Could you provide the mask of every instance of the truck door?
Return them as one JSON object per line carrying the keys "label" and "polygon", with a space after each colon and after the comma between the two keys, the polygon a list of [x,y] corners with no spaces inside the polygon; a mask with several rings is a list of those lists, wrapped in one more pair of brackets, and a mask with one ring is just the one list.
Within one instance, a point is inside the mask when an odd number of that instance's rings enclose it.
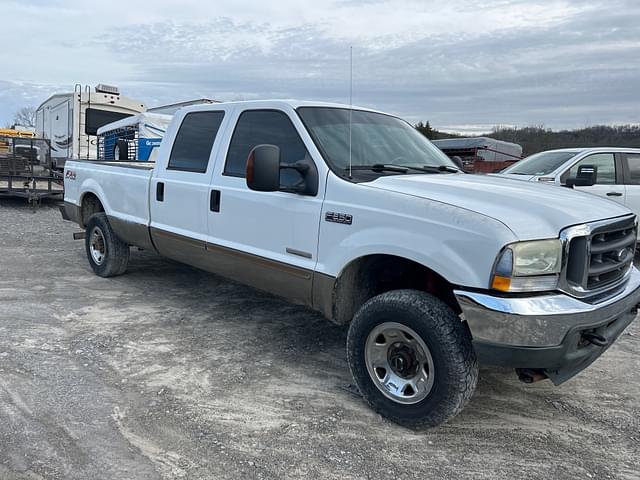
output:
{"label": "truck door", "polygon": [[575,186],[575,190],[587,192],[615,201],[624,205],[625,203],[625,186],[623,182],[621,163],[620,159],[613,153],[595,153],[582,158],[561,176],[561,182],[564,183],[568,177],[576,177],[578,169],[581,165],[593,165],[597,167],[597,171],[596,184],[592,186],[581,187]]}
{"label": "truck door", "polygon": [[213,170],[217,137],[226,112],[221,111],[193,111],[185,114],[180,123],[174,140],[163,145],[168,151],[158,156],[162,164],[157,165],[155,175],[151,182],[150,195],[151,230],[154,243],[161,254],[182,262],[199,266],[205,251],[207,236],[207,214],[209,203],[209,187]]}
{"label": "truck door", "polygon": [[[632,210],[634,214],[640,216],[640,153],[628,152],[623,154],[619,154],[623,157],[625,191],[625,205]],[[637,233],[640,237],[640,232]]]}
{"label": "truck door", "polygon": [[[258,144],[275,144],[281,149],[281,163],[293,163],[310,155],[299,132],[304,130],[294,111],[289,114],[277,109],[237,111],[238,119],[225,152],[221,150],[215,169],[210,193],[208,215],[209,237],[207,248],[211,262],[215,263],[217,271],[239,281],[306,304],[311,304],[312,275],[317,259],[318,233],[324,190],[324,178],[321,174],[318,195],[308,196],[285,192],[259,192],[250,190],[246,184],[245,173],[248,154]],[[292,186],[302,179],[297,171],[286,169],[281,171],[281,185]]]}

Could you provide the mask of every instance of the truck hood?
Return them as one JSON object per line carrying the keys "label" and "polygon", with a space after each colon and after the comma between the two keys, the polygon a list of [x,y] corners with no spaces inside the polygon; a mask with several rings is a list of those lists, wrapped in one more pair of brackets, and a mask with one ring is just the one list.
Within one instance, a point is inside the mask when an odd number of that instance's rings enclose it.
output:
{"label": "truck hood", "polygon": [[563,228],[573,225],[626,215],[632,213],[629,209],[615,202],[589,194],[558,186],[512,180],[508,178],[482,175],[460,174],[422,174],[418,175],[398,175],[381,177],[367,184],[371,187],[439,202],[466,209],[499,221],[505,225],[521,240],[527,240],[557,237]]}

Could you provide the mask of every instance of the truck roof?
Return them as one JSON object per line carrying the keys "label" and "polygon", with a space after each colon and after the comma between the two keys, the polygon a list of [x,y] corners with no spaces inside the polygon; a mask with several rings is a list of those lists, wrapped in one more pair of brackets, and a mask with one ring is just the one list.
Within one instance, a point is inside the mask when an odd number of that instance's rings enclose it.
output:
{"label": "truck roof", "polygon": [[239,101],[223,102],[212,104],[202,104],[183,107],[181,110],[195,111],[202,110],[214,110],[220,106],[231,105],[240,105],[244,107],[255,107],[270,108],[287,106],[296,109],[302,107],[324,107],[360,110],[389,115],[389,113],[383,112],[370,108],[353,105],[353,106],[337,103],[304,100],[288,99],[266,99],[264,100],[257,100]]}
{"label": "truck roof", "polygon": [[559,152],[576,153],[574,154],[591,152],[593,153],[610,152],[627,152],[640,153],[640,148],[626,147],[573,147],[571,148],[566,148],[545,150],[544,152]]}

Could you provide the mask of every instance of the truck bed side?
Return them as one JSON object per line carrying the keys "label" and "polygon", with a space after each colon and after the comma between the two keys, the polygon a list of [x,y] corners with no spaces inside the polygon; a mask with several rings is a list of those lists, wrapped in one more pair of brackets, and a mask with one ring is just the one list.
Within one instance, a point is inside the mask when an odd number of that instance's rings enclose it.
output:
{"label": "truck bed side", "polygon": [[65,165],[65,203],[76,206],[79,210],[79,222],[82,226],[83,219],[82,214],[83,203],[89,194],[95,196],[100,203],[108,217],[115,220],[147,227],[149,223],[149,187],[154,165],[148,162],[140,163],[131,162],[125,163],[113,162],[70,161]]}

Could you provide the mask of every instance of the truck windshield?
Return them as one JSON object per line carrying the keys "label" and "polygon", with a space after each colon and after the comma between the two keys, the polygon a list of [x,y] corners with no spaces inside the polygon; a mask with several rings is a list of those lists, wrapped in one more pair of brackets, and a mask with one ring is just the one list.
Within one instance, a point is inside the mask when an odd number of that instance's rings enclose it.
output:
{"label": "truck windshield", "polygon": [[554,151],[547,151],[538,153],[530,156],[503,170],[501,173],[521,175],[546,175],[554,171],[570,159],[580,152]]}
{"label": "truck windshield", "polygon": [[[388,115],[352,109],[351,122],[351,163],[353,170],[360,171],[368,169],[374,172],[416,173],[421,172],[431,173],[457,171],[455,164],[425,137],[403,120]],[[343,175],[349,171],[350,119],[350,110],[346,108],[320,107],[301,107],[297,111],[311,136],[331,168],[337,173]]]}

